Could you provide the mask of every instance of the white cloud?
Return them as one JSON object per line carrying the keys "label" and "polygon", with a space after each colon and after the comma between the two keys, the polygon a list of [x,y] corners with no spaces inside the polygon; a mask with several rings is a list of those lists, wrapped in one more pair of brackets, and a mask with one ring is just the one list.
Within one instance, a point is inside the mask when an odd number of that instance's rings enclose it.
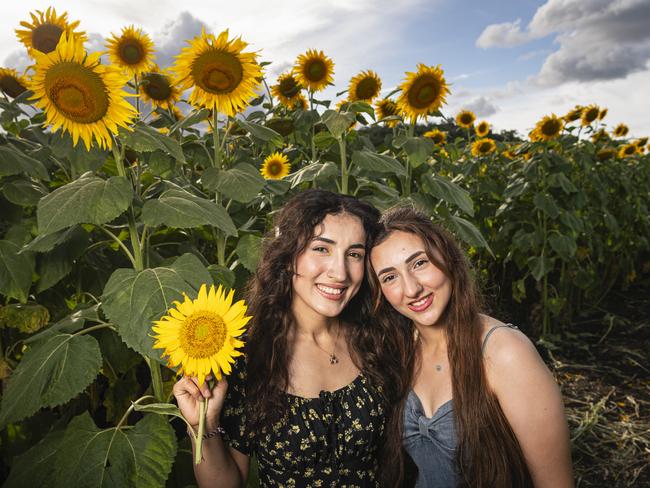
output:
{"label": "white cloud", "polygon": [[490,25],[486,27],[479,37],[476,42],[476,46],[484,49],[494,47],[511,47],[528,42],[532,38],[530,33],[521,31],[521,19],[517,19],[516,21]]}

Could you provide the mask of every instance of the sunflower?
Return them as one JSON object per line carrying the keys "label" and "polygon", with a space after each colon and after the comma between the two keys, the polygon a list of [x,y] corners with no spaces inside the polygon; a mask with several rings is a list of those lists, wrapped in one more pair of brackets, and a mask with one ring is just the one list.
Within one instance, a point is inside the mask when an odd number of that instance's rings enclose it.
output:
{"label": "sunflower", "polygon": [[490,124],[486,121],[482,121],[477,124],[477,125],[475,129],[476,135],[480,137],[484,137],[487,136],[490,131]]}
{"label": "sunflower", "polygon": [[435,145],[443,145],[446,141],[447,132],[440,131],[439,129],[435,129],[426,132],[422,135],[432,140]]}
{"label": "sunflower", "polygon": [[111,62],[124,70],[131,75],[137,76],[144,72],[150,70],[153,65],[153,57],[154,47],[150,37],[139,28],[137,29],[133,25],[123,28],[120,36],[113,34],[106,44]]}
{"label": "sunflower", "polygon": [[[400,112],[399,108],[396,103],[392,99],[384,98],[376,103],[375,108],[376,114],[379,121],[387,117],[392,116],[399,116]],[[387,127],[392,127],[397,126],[398,120],[390,120],[386,122]]]}
{"label": "sunflower", "polygon": [[380,94],[382,84],[380,79],[374,71],[369,70],[367,71],[362,71],[351,79],[348,88],[348,97],[351,102],[358,101],[364,101],[370,103]]}
{"label": "sunflower", "polygon": [[601,140],[605,140],[609,139],[609,135],[607,133],[604,129],[599,129],[598,131],[594,132],[594,133],[591,137],[592,143],[596,143]]}
{"label": "sunflower", "polygon": [[269,180],[278,180],[283,178],[289,174],[291,166],[286,155],[278,152],[275,152],[264,159],[260,172],[265,179]]}
{"label": "sunflower", "polygon": [[162,357],[167,356],[169,367],[179,366],[182,373],[187,376],[196,376],[200,385],[204,382],[206,376],[212,371],[219,381],[223,374],[230,374],[235,357],[242,355],[238,349],[245,344],[238,339],[243,333],[246,325],[251,318],[245,315],[247,308],[243,300],[233,303],[234,289],[227,294],[220,284],[217,290],[212,284],[208,290],[205,284],[200,287],[197,299],[193,300],[184,294],[184,302],[174,301],[174,306],[168,310],[166,315],[154,323],[153,328],[155,342],[153,347],[163,349]]}
{"label": "sunflower", "polygon": [[546,116],[537,122],[535,129],[531,133],[531,140],[536,141],[549,141],[557,137],[558,137],[564,126],[564,121],[553,113],[549,116]]}
{"label": "sunflower", "polygon": [[616,149],[615,149],[611,147],[607,147],[602,149],[597,152],[596,156],[598,160],[602,161],[610,159],[613,159],[616,155],[617,154]]}
{"label": "sunflower", "polygon": [[581,118],[583,109],[583,107],[579,105],[576,105],[573,109],[568,112],[563,118],[566,122],[572,122],[577,120]]}
{"label": "sunflower", "polygon": [[83,41],[87,40],[85,32],[74,32],[79,25],[79,21],[68,23],[67,12],[63,12],[62,16],[57,16],[55,8],[49,7],[45,12],[38,10],[30,14],[33,23],[21,20],[20,25],[26,28],[24,30],[16,29],[15,32],[19,40],[26,46],[28,50],[36,50],[46,54],[54,51],[63,33],[67,32],[69,37],[72,35],[79,38]]}
{"label": "sunflower", "polygon": [[308,106],[308,104],[307,100],[303,94],[301,92],[293,101],[293,102],[288,108],[292,110],[296,110],[298,109],[303,110],[307,110]]}
{"label": "sunflower", "polygon": [[507,149],[501,153],[506,159],[511,160],[515,159],[516,157],[516,155],[512,149]]}
{"label": "sunflower", "polygon": [[598,116],[599,121],[600,120],[603,120],[606,116],[608,112],[608,110],[609,109],[605,108],[601,110]]}
{"label": "sunflower", "polygon": [[18,74],[15,69],[0,68],[0,91],[12,98],[16,98],[27,90],[27,80]]}
{"label": "sunflower", "polygon": [[396,103],[404,115],[415,122],[419,116],[425,117],[431,113],[439,110],[442,104],[446,102],[446,95],[449,94],[449,89],[442,69],[438,66],[430,67],[419,62],[416,72],[406,72],[406,78],[399,87],[401,94]]}
{"label": "sunflower", "polygon": [[624,144],[619,148],[618,153],[618,157],[620,158],[624,158],[635,155],[638,151],[638,147],[634,144]]}
{"label": "sunflower", "polygon": [[301,85],[312,92],[317,92],[324,89],[333,82],[333,70],[334,62],[321,51],[310,49],[304,54],[299,55],[294,66],[294,71],[296,78]]}
{"label": "sunflower", "polygon": [[122,90],[128,80],[116,67],[99,64],[101,53],[86,55],[81,38],[73,36],[68,38],[65,32],[55,50],[49,54],[33,51],[35,59],[34,74],[27,87],[35,93],[31,100],[36,100],[35,105],[45,111],[47,124],[51,125],[53,133],[62,128],[72,135],[74,146],[80,137],[89,151],[94,137],[101,148],[110,148],[112,144],[111,133],[117,134],[119,126],[127,128],[132,119],[136,115],[134,107],[124,98],[129,95]]}
{"label": "sunflower", "polygon": [[228,40],[228,30],[223,31],[218,37],[207,33],[203,30],[201,36],[193,38],[177,58],[174,69],[178,78],[181,91],[193,88],[189,101],[193,106],[210,108],[231,117],[246,108],[250,99],[256,95],[256,90],[260,87],[262,71],[256,60],[256,54],[251,52],[245,53],[241,51],[248,45],[239,38]]}
{"label": "sunflower", "polygon": [[475,114],[469,110],[463,110],[458,113],[455,120],[458,126],[468,129],[472,127],[474,122],[476,118]]}
{"label": "sunflower", "polygon": [[649,138],[647,137],[643,137],[641,138],[640,138],[636,141],[634,143],[637,147],[641,148],[645,148],[645,146],[648,142]]}
{"label": "sunflower", "polygon": [[472,155],[476,157],[488,155],[496,150],[496,144],[493,139],[485,138],[476,140],[472,145],[471,150]]}
{"label": "sunflower", "polygon": [[171,109],[180,98],[181,94],[168,70],[160,70],[155,64],[151,71],[143,73],[139,86],[139,92],[142,100],[151,103],[153,107],[159,107],[165,109]]}
{"label": "sunflower", "polygon": [[616,127],[613,132],[613,135],[617,137],[623,137],[627,135],[629,131],[629,130],[628,126],[622,123],[617,126]]}
{"label": "sunflower", "polygon": [[583,108],[581,116],[581,126],[588,126],[598,118],[600,113],[600,108],[595,105],[590,105]]}
{"label": "sunflower", "polygon": [[278,77],[277,82],[271,89],[273,96],[277,97],[282,104],[288,107],[292,107],[295,103],[297,98],[300,94],[302,88],[293,74],[291,72],[282,74]]}

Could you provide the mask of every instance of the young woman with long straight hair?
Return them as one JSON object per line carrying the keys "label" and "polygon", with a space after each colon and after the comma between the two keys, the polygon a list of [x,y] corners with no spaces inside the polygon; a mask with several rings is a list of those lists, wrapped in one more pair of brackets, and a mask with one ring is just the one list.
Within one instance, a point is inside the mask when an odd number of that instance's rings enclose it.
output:
{"label": "young woman with long straight hair", "polygon": [[568,429],[559,388],[532,344],[517,328],[481,313],[482,303],[465,256],[455,241],[427,217],[410,208],[394,208],[382,217],[383,228],[375,238],[370,255],[371,268],[369,272],[379,322],[392,325],[399,330],[410,327],[412,340],[403,360],[406,370],[412,373],[412,388],[402,409],[404,446],[419,468],[417,487],[436,488],[451,487],[493,488],[528,487],[568,488],[573,486]]}
{"label": "young woman with long straight hair", "polygon": [[365,257],[369,240],[378,229],[379,212],[373,207],[355,198],[320,190],[309,190],[294,196],[276,216],[274,229],[266,238],[258,267],[247,292],[248,312],[253,318],[246,339],[245,360],[237,362],[231,375],[218,383],[212,391],[205,385],[198,385],[196,378],[182,378],[173,388],[179,407],[190,423],[198,424],[198,403],[208,397],[207,432],[203,445],[204,461],[194,468],[199,486],[240,487],[246,485],[250,456],[257,456],[261,486],[357,486],[361,487],[394,486],[402,477],[400,418],[392,413],[410,389],[399,361],[409,340],[369,320],[372,303],[365,275]]}

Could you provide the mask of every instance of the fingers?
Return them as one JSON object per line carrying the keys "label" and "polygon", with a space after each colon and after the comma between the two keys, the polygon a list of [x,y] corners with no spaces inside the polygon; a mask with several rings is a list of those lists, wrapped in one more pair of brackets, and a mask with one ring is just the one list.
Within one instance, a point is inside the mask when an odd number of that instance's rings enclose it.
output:
{"label": "fingers", "polygon": [[[203,401],[204,397],[203,393],[199,387],[197,378],[193,377],[189,377],[183,376],[174,386],[172,391],[177,398],[185,396],[190,396],[196,400],[194,401]],[[207,389],[207,386],[204,387]],[[209,389],[208,392],[209,395]]]}

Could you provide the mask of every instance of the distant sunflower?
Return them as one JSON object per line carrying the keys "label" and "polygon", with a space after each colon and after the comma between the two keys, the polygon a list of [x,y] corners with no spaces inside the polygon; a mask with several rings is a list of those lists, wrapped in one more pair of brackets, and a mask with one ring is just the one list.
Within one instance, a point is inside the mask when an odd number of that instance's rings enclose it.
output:
{"label": "distant sunflower", "polygon": [[634,144],[624,144],[619,148],[618,153],[618,157],[620,158],[624,158],[629,157],[635,155],[638,151],[638,147]]}
{"label": "distant sunflower", "polygon": [[106,44],[111,62],[132,75],[137,76],[144,72],[150,70],[153,65],[153,58],[154,46],[148,34],[144,33],[140,28],[136,29],[133,25],[123,28],[120,35],[113,34]]}
{"label": "distant sunflower", "polygon": [[305,96],[301,93],[292,101],[291,106],[287,107],[292,110],[296,110],[298,109],[303,110],[307,110],[308,106],[308,102]]}
{"label": "distant sunflower", "polygon": [[607,147],[602,149],[597,152],[596,156],[598,160],[602,161],[610,159],[613,159],[617,154],[617,150],[611,147]]}
{"label": "distant sunflower", "polygon": [[472,111],[468,110],[463,110],[458,113],[455,119],[458,126],[468,129],[472,127],[476,119],[475,115]]}
{"label": "distant sunflower", "polygon": [[485,138],[476,140],[472,145],[471,150],[472,155],[476,157],[488,155],[496,150],[496,144],[493,139]]}
{"label": "distant sunflower", "polygon": [[515,159],[516,157],[516,155],[512,149],[508,149],[506,150],[505,150],[501,153],[506,159],[511,160]]}
{"label": "distant sunflower", "polygon": [[151,103],[153,107],[159,107],[165,109],[171,109],[180,98],[181,93],[168,70],[160,70],[155,64],[150,71],[143,74],[139,85],[139,92],[142,100]]}
{"label": "distant sunflower", "polygon": [[347,99],[343,99],[339,101],[338,101],[336,105],[335,106],[335,110],[339,112],[347,110],[350,104],[349,100]]}
{"label": "distant sunflower", "polygon": [[55,51],[45,54],[38,51],[32,51],[35,58],[34,74],[27,87],[34,92],[35,105],[44,110],[47,124],[51,125],[53,133],[60,129],[72,135],[74,146],[80,137],[89,151],[92,144],[93,136],[101,148],[110,148],[112,144],[111,133],[117,134],[119,126],[127,128],[135,114],[135,108],[123,97],[128,96],[122,89],[128,80],[116,67],[99,64],[101,53],[86,54],[81,39],[73,36],[69,38],[64,32]]}
{"label": "distant sunflower", "polygon": [[564,126],[563,120],[552,113],[550,116],[546,116],[537,122],[535,129],[531,132],[531,139],[535,141],[549,141],[559,136]]}
{"label": "distant sunflower", "polygon": [[370,103],[378,96],[381,90],[382,82],[376,73],[371,70],[366,71],[362,71],[351,79],[348,88],[348,97],[351,102],[358,101],[364,101]]}
{"label": "distant sunflower", "polygon": [[613,132],[614,136],[619,137],[623,137],[627,135],[629,131],[629,130],[628,126],[622,123],[618,125],[617,125]]}
{"label": "distant sunflower", "polygon": [[27,90],[27,81],[24,77],[19,75],[15,69],[0,68],[0,91],[12,98],[16,98]]}
{"label": "distant sunflower", "polygon": [[422,135],[432,140],[435,145],[440,145],[445,143],[446,139],[447,133],[439,130],[440,129],[435,129],[426,132]]}
{"label": "distant sunflower", "polygon": [[572,122],[577,120],[581,118],[583,110],[583,106],[577,105],[573,109],[568,112],[563,118],[566,122]]}
{"label": "distant sunflower", "polygon": [[403,114],[414,122],[421,116],[425,117],[431,113],[439,109],[446,101],[446,95],[450,92],[446,81],[444,77],[444,73],[440,66],[427,66],[421,63],[417,65],[417,72],[406,72],[406,78],[399,87],[401,93],[397,100],[397,104]]}
{"label": "distant sunflower", "polygon": [[298,56],[294,70],[296,78],[303,87],[313,92],[317,92],[324,89],[333,82],[333,72],[334,62],[321,51],[310,49],[305,53]]}
{"label": "distant sunflower", "polygon": [[277,97],[282,104],[291,108],[295,103],[297,97],[301,94],[301,87],[292,72],[282,74],[278,77],[277,82],[271,89],[273,96]]}
{"label": "distant sunflower", "polygon": [[[399,116],[400,112],[399,108],[395,102],[387,98],[385,98],[378,101],[375,105],[375,109],[377,117],[379,121],[390,116]],[[387,127],[392,127],[396,126],[399,121],[397,120],[391,120],[386,122]]]}
{"label": "distant sunflower", "polygon": [[270,155],[265,159],[261,168],[260,172],[265,179],[279,180],[288,175],[290,171],[291,165],[286,155],[276,152]]}
{"label": "distant sunflower", "polygon": [[228,40],[228,30],[225,30],[216,37],[203,31],[201,35],[188,42],[189,46],[185,47],[177,58],[174,70],[179,81],[179,89],[182,91],[193,88],[189,101],[193,106],[210,108],[228,116],[233,116],[247,107],[249,100],[256,95],[256,91],[260,86],[261,68],[256,59],[256,54],[251,52],[245,53],[241,51],[249,45],[239,38]]}
{"label": "distant sunflower", "polygon": [[605,108],[601,110],[598,116],[599,121],[600,120],[603,120],[606,116],[608,112],[608,110],[609,109]]}
{"label": "distant sunflower", "polygon": [[166,315],[154,323],[153,327],[155,343],[153,347],[163,349],[162,357],[167,356],[169,366],[173,368],[180,365],[181,372],[186,376],[196,376],[200,386],[212,370],[217,380],[222,380],[222,374],[230,374],[235,357],[242,355],[238,348],[244,347],[244,342],[238,339],[244,332],[251,317],[245,315],[247,310],[245,302],[241,300],[233,304],[234,289],[228,293],[220,286],[215,290],[214,284],[208,289],[202,284],[196,299],[192,300],[184,294],[184,302],[174,301],[174,306],[168,310]]}
{"label": "distant sunflower", "polygon": [[649,138],[647,137],[646,137],[639,138],[639,139],[633,143],[640,148],[644,148],[645,146],[648,142]]}
{"label": "distant sunflower", "polygon": [[597,120],[600,113],[600,108],[595,105],[590,105],[583,108],[581,116],[581,126],[587,126],[596,120]]}
{"label": "distant sunflower", "polygon": [[482,121],[477,124],[475,129],[476,135],[480,137],[484,137],[487,136],[490,131],[490,124],[486,121]]}
{"label": "distant sunflower", "polygon": [[599,129],[598,131],[594,132],[594,133],[591,137],[592,142],[595,143],[602,140],[606,140],[609,139],[609,135],[607,133],[604,129]]}
{"label": "distant sunflower", "polygon": [[29,50],[33,49],[46,54],[54,51],[63,33],[67,32],[69,38],[71,34],[79,38],[83,41],[87,40],[85,32],[76,32],[75,30],[79,25],[80,21],[68,22],[67,12],[63,12],[62,16],[57,16],[55,8],[50,7],[44,12],[36,9],[35,13],[30,13],[32,23],[21,21],[20,25],[26,28],[24,30],[16,29],[15,32],[18,38]]}

